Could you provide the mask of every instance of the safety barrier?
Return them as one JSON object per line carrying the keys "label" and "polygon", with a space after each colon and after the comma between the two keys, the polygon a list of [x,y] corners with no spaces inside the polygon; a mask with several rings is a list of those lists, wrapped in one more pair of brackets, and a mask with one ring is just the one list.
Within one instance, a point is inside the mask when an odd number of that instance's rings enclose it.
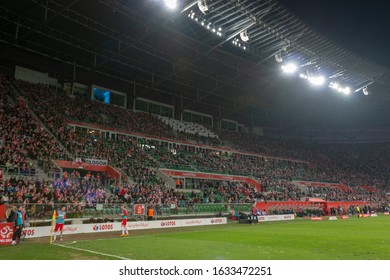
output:
{"label": "safety barrier", "polygon": [[[55,204],[29,204],[25,205],[27,217],[27,221],[32,224],[49,222],[51,220],[54,210],[57,210],[65,206],[68,219],[81,219],[85,220],[90,219],[106,219],[111,220],[120,219],[121,215],[120,203],[114,204],[88,204],[81,202],[79,203]],[[168,204],[156,205],[153,206],[154,218],[166,218],[178,216],[218,215],[221,214],[231,213],[232,210],[240,212],[250,212],[252,204],[219,204],[215,203],[195,204],[174,204],[166,205]],[[147,210],[150,205],[144,204],[125,204],[130,219],[142,220],[146,218]],[[138,213],[139,205],[144,210],[142,213]]]}
{"label": "safety barrier", "polygon": [[[228,220],[225,218],[200,218],[196,219],[169,220],[157,221],[147,221],[127,222],[127,228],[129,231],[134,230],[159,229],[172,228],[186,227],[199,226],[208,226],[226,224]],[[63,229],[63,235],[72,234],[94,233],[107,232],[113,232],[121,230],[121,222],[112,222],[110,223],[77,224],[65,225]],[[36,238],[41,237],[50,236],[51,230],[51,226],[44,226],[40,227],[28,227],[23,230],[23,235],[27,238]]]}

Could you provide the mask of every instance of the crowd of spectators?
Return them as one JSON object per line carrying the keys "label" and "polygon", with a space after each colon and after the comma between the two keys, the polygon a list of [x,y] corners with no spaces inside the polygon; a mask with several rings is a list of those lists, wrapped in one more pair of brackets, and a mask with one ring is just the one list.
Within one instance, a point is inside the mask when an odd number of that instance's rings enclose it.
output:
{"label": "crowd of spectators", "polygon": [[302,189],[291,183],[291,181],[280,179],[277,180],[263,181],[262,188],[264,188],[260,199],[266,201],[300,201],[304,199],[308,195]]}
{"label": "crowd of spectators", "polygon": [[[63,133],[65,138],[67,132],[65,128],[67,120],[79,121],[85,123],[90,123],[106,127],[119,129],[131,133],[138,133],[143,135],[176,140],[185,140],[198,143],[218,144],[219,142],[216,136],[212,137],[207,137],[201,133],[199,134],[188,131],[174,131],[173,128],[160,119],[150,114],[139,112],[134,112],[119,106],[109,105],[102,102],[93,101],[89,96],[68,96],[60,89],[45,85],[39,84],[32,84],[24,81],[14,80],[13,81],[19,92],[21,94],[31,101],[31,106],[45,122],[47,122],[52,130],[57,130],[57,133]],[[211,136],[215,134],[210,132]]]}
{"label": "crowd of spectators", "polygon": [[60,146],[56,141],[34,118],[31,113],[26,107],[23,100],[14,100],[14,104],[8,97],[12,89],[11,85],[7,82],[4,76],[0,76],[0,137],[1,141],[0,148],[0,166],[4,166],[10,174],[15,173],[25,175],[33,175],[35,171],[34,159],[36,161],[47,170],[54,167],[51,162],[51,158],[59,158],[64,153]]}
{"label": "crowd of spectators", "polygon": [[311,216],[309,217],[318,216],[322,216],[324,215],[324,211],[323,206],[319,204],[305,205],[287,205],[282,204],[278,205],[272,206],[268,209],[268,214],[272,215],[289,214],[293,214],[297,216],[298,217],[304,217]]}
{"label": "crowd of spectators", "polygon": [[[313,197],[336,201],[349,200],[362,200],[374,203],[389,203],[388,197],[390,176],[390,143],[345,145],[308,144],[291,141],[280,141],[245,133],[217,131],[218,137],[205,139],[175,131],[156,117],[149,114],[137,112],[91,100],[81,96],[76,97],[67,95],[61,90],[49,86],[24,82],[0,76],[0,166],[6,166],[9,171],[15,168],[22,170],[34,170],[34,160],[47,170],[54,168],[50,159],[64,157],[66,152],[61,149],[58,140],[73,157],[87,157],[103,159],[128,176],[122,185],[110,186],[94,185],[90,181],[74,176],[63,189],[56,182],[36,184],[18,182],[11,196],[7,185],[8,200],[39,203],[57,203],[75,201],[86,204],[123,202],[159,204],[208,203],[224,202],[233,203],[251,203],[257,200],[298,201]],[[257,194],[253,187],[243,183],[221,182],[204,182],[199,193],[180,192],[166,186],[156,173],[155,167],[161,167],[252,176],[259,179],[263,191]],[[68,125],[67,120],[73,120],[161,138],[206,142],[221,146],[217,149],[206,147],[202,148],[181,144],[172,145],[167,142],[118,135],[115,139],[108,138],[103,134],[74,130]],[[351,187],[349,191],[344,189],[311,187],[304,189],[292,184],[295,179],[310,181],[340,183]],[[57,139],[53,138],[32,115],[32,110]],[[370,186],[371,191],[362,186]],[[239,151],[231,151],[229,147]]]}
{"label": "crowd of spectators", "polygon": [[183,139],[197,143],[201,143],[214,146],[217,146],[221,144],[221,142],[216,134],[206,127],[201,124],[178,120],[171,118],[159,116],[158,118],[164,123],[170,126],[176,133],[179,139]]}
{"label": "crowd of spectators", "polygon": [[141,180],[140,182],[126,185],[117,185],[113,184],[108,187],[103,185],[101,180],[97,180],[97,176],[81,176],[73,172],[65,181],[62,177],[52,181],[42,180],[35,180],[30,178],[12,177],[9,180],[0,180],[0,196],[3,203],[23,205],[29,209],[29,216],[37,218],[47,216],[55,207],[55,205],[66,205],[70,206],[73,212],[82,212],[82,210],[90,208],[95,209],[97,204],[102,204],[106,209],[122,203],[134,204],[138,203],[147,205],[158,208],[164,206],[169,207],[174,204],[177,207],[194,207],[195,204],[212,203],[254,203],[256,200],[254,190],[246,184],[241,183],[223,182],[205,182],[200,189],[200,191],[195,191],[187,192],[168,187],[165,183],[157,178],[155,178],[154,183],[149,183],[149,180]]}

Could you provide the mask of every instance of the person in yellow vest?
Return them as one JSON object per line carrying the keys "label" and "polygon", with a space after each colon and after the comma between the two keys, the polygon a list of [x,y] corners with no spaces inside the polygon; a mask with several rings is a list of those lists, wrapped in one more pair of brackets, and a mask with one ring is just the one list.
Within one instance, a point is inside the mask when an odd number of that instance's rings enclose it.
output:
{"label": "person in yellow vest", "polygon": [[152,220],[154,216],[154,209],[151,207],[149,207],[147,211],[147,220]]}

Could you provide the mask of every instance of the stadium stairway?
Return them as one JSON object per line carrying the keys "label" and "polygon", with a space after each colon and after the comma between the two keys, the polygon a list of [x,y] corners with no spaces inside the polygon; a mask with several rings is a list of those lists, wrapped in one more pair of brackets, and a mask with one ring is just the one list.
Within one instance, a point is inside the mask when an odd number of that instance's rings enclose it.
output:
{"label": "stadium stairway", "polygon": [[41,168],[36,160],[30,160],[33,162],[35,170],[36,170],[37,178],[40,179],[48,180],[49,178],[46,172]]}
{"label": "stadium stairway", "polygon": [[129,181],[130,183],[134,183],[134,181],[129,177],[131,176],[128,176],[124,170],[118,167],[110,166],[120,174],[122,182],[123,181]]}
{"label": "stadium stairway", "polygon": [[35,113],[28,105],[28,102],[26,106],[30,112],[34,117],[40,124],[56,141],[66,154],[69,160],[73,160],[73,156],[71,154],[63,144],[51,131],[41,120]]}
{"label": "stadium stairway", "polygon": [[161,177],[167,184],[170,187],[175,189],[176,188],[176,184],[174,180],[169,176],[163,172],[159,169],[157,168],[156,170],[157,176]]}
{"label": "stadium stairway", "polygon": [[309,194],[309,190],[307,186],[304,186],[300,184],[298,184],[296,180],[294,180],[290,182],[297,187],[303,192],[306,194]]}

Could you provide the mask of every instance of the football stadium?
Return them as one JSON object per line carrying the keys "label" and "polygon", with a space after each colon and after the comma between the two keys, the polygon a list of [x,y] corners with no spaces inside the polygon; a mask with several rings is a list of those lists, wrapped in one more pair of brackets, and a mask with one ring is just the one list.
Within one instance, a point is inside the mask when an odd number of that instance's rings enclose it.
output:
{"label": "football stadium", "polygon": [[[332,23],[322,24],[323,17],[307,16],[316,1],[254,0],[21,0],[0,2],[0,259],[7,260],[315,260],[390,260],[390,61],[368,42],[349,44],[329,35],[343,30],[332,29]],[[380,22],[387,4],[367,8],[367,21]],[[361,29],[362,41],[371,34],[386,37],[381,30]],[[257,275],[271,275],[270,269],[262,267]],[[214,267],[214,275],[233,275]],[[318,10],[324,9],[323,1],[318,1]]]}

